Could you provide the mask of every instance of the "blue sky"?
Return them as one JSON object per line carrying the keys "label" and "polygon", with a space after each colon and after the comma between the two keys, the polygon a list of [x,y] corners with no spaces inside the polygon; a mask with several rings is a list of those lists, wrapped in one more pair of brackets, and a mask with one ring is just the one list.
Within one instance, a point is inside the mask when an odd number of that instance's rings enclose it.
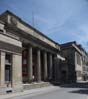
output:
{"label": "blue sky", "polygon": [[[0,0],[0,13],[1,13],[8,9],[9,10],[16,14],[18,16],[22,18],[23,20],[32,25],[48,36],[54,40],[59,43],[63,43],[76,40],[77,42],[82,44],[85,49],[88,50],[87,44],[88,40],[88,0]],[[34,18],[34,22],[33,20]]]}

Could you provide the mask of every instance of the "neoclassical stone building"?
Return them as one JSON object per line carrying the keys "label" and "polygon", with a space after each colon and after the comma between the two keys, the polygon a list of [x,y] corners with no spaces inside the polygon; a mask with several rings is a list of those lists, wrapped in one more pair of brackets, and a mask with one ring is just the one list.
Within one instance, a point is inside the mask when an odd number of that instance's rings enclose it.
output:
{"label": "neoclassical stone building", "polygon": [[23,91],[23,89],[27,89],[34,88],[41,86],[44,86],[50,84],[47,82],[52,82],[56,84],[64,82],[74,82],[83,80],[83,75],[84,77],[85,72],[87,73],[84,68],[85,66],[88,70],[87,64],[88,66],[88,57],[84,50],[75,42],[71,42],[63,44],[59,44],[48,37],[30,25],[25,22],[20,18],[11,12],[9,11],[7,11],[0,15],[0,94],[11,92],[14,92]]}
{"label": "neoclassical stone building", "polygon": [[[55,66],[57,67],[59,65],[59,61],[63,59],[62,58],[59,53],[60,53],[60,45],[54,41],[43,34],[39,31],[23,21],[23,20],[9,11],[7,11],[0,15],[0,93],[5,93],[11,91],[13,92],[18,91],[22,91],[23,89],[23,84],[29,84],[35,82],[39,83],[43,82],[47,82],[51,81],[59,79],[57,78],[55,73],[56,69]],[[57,59],[58,63],[57,61],[57,66],[55,64]]]}

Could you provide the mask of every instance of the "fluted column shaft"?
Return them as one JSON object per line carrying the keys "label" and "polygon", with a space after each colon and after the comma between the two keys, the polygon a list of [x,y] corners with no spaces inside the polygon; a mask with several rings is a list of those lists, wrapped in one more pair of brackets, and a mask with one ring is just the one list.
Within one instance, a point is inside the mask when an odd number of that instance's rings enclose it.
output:
{"label": "fluted column shaft", "polygon": [[29,47],[29,51],[28,60],[28,76],[29,82],[32,82],[33,78],[33,70],[32,63],[33,65],[32,60],[32,47]]}
{"label": "fluted column shaft", "polygon": [[41,55],[39,48],[37,51],[37,81],[40,82],[41,80],[41,57],[40,53]]}
{"label": "fluted column shaft", "polygon": [[47,72],[47,54],[48,53],[44,52],[44,80],[47,80],[47,75],[48,77]]}

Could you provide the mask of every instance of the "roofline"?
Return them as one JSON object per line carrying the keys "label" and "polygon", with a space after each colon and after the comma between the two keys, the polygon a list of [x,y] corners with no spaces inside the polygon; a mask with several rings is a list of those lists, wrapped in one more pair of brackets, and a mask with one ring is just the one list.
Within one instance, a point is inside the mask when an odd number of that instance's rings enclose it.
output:
{"label": "roofline", "polygon": [[76,41],[70,41],[72,42],[67,42],[59,45],[63,46],[66,45],[70,45],[74,43],[75,45],[76,43]]}
{"label": "roofline", "polygon": [[56,42],[47,36],[43,33],[41,32],[37,29],[31,25],[27,23],[20,18],[16,15],[11,12],[12,11],[6,10],[5,12],[0,15],[0,16],[6,13],[8,13],[15,17],[21,22],[35,31],[39,34],[45,37],[46,38],[59,46],[60,46],[60,44]]}
{"label": "roofline", "polygon": [[80,51],[82,50],[78,47],[78,46],[76,42],[77,41],[71,41],[73,42],[69,42],[62,44],[61,45],[61,49],[63,49],[68,48],[72,46],[73,47],[79,52],[80,52],[80,55],[82,53]]}

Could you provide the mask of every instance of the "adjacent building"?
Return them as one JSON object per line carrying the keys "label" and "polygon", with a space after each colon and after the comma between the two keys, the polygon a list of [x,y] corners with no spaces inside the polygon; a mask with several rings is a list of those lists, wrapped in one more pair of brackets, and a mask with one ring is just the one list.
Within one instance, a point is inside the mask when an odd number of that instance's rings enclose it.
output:
{"label": "adjacent building", "polygon": [[86,52],[84,48],[83,49],[81,45],[79,45],[77,46],[81,49],[82,55],[82,65],[83,75],[82,73],[83,80],[88,80],[88,53]]}
{"label": "adjacent building", "polygon": [[82,57],[82,51],[81,50],[78,46],[78,45],[75,41],[73,42],[66,43],[61,45],[61,53],[63,57],[65,57],[66,60],[62,62],[61,63],[61,81],[63,82],[67,82],[68,83],[69,82],[70,83],[78,81],[82,81],[83,78],[82,77],[83,72]]}

